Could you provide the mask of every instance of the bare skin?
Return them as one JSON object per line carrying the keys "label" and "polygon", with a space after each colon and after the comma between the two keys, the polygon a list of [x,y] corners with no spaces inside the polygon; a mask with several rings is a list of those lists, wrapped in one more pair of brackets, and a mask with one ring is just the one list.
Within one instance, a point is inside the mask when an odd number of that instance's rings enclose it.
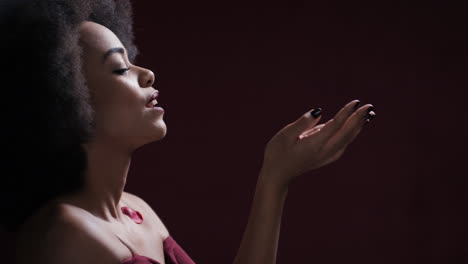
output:
{"label": "bare skin", "polygon": [[[144,217],[143,223],[139,225],[134,223],[128,218],[123,218],[121,223],[110,223],[92,214],[73,200],[60,199],[50,203],[45,207],[25,224],[19,235],[17,245],[17,255],[18,263],[121,263],[133,255],[127,245],[137,254],[150,257],[164,264],[163,240],[169,236],[167,229],[159,218],[154,212],[142,199],[124,191],[119,202],[123,206],[128,206],[140,212]],[[120,240],[124,241],[124,245]]]}
{"label": "bare skin", "polygon": [[[153,91],[154,74],[150,71],[130,64],[125,54],[114,53],[103,64],[102,57],[109,49],[123,46],[117,37],[107,28],[92,22],[83,22],[80,28],[81,40],[83,47],[83,71],[88,85],[92,93],[93,103],[97,116],[97,133],[92,143],[85,146],[88,154],[89,166],[85,177],[86,185],[84,191],[75,195],[60,197],[50,203],[28,221],[21,231],[18,241],[19,263],[38,263],[105,264],[120,263],[132,255],[126,244],[138,254],[152,258],[164,264],[163,240],[169,236],[169,232],[160,219],[147,203],[138,197],[123,191],[133,151],[145,144],[162,139],[166,133],[166,127],[161,114],[145,107],[146,100]],[[276,263],[276,259],[282,211],[290,183],[304,173],[324,166],[340,158],[348,145],[357,137],[366,119],[365,114],[371,105],[364,105],[355,111],[354,106],[357,100],[353,100],[343,107],[334,118],[323,124],[317,125],[321,117],[313,118],[308,112],[279,131],[267,144],[248,222],[234,264],[269,264]],[[145,219],[143,224],[137,225],[120,211],[121,206],[128,206],[141,212]],[[116,74],[115,69],[131,68],[122,75]]]}
{"label": "bare skin", "polygon": [[[119,238],[132,248],[137,254],[147,256],[164,263],[162,241],[169,235],[167,230],[155,213],[141,198],[123,192],[133,150],[148,143],[160,140],[165,136],[167,130],[161,113],[150,108],[146,108],[147,99],[156,91],[152,86],[154,82],[154,74],[149,70],[130,64],[126,54],[114,53],[103,60],[103,55],[112,48],[124,47],[115,34],[103,26],[92,22],[82,22],[80,29],[80,43],[83,49],[83,73],[92,96],[93,107],[96,112],[96,134],[91,143],[84,146],[88,155],[88,167],[86,171],[84,191],[78,194],[60,197],[51,203],[27,223],[18,239],[18,254],[21,258],[21,263],[97,263],[119,263],[124,259],[132,256],[130,250],[121,242]],[[146,220],[139,226],[121,212],[120,208],[129,204],[136,210],[140,209]],[[74,248],[79,254],[71,253],[70,248]],[[100,247],[89,241],[99,241]],[[71,239],[64,240],[67,233]],[[83,239],[77,239],[75,235],[79,235]],[[102,260],[95,255],[103,255]],[[120,70],[131,68],[127,71]],[[86,258],[93,255],[92,259]]]}
{"label": "bare skin", "polygon": [[[317,169],[335,161],[341,157],[347,147],[358,135],[367,121],[367,111],[373,105],[367,104],[354,111],[354,107],[359,100],[353,100],[347,104],[331,119],[324,124],[317,125],[321,117],[313,118],[308,111],[294,122],[289,124],[279,131],[268,143],[265,150],[263,164],[258,180],[249,218],[237,255],[234,261],[235,264],[271,264],[276,262],[281,220],[284,204],[287,196],[289,184],[295,179],[306,172]],[[376,112],[370,111],[371,116]]]}

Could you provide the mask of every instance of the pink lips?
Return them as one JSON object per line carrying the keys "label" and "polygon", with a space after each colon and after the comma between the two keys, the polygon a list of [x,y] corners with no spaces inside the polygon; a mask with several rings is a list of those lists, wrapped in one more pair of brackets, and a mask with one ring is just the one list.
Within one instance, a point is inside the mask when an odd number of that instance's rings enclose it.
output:
{"label": "pink lips", "polygon": [[159,91],[156,90],[150,97],[147,102],[147,103],[146,107],[150,108],[154,106],[153,105],[151,102],[155,99],[157,100],[157,99],[159,95]]}

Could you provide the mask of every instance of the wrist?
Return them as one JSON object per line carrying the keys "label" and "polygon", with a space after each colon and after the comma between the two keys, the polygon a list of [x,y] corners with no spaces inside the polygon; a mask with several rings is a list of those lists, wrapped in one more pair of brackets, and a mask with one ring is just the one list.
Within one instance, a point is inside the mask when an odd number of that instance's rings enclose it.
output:
{"label": "wrist", "polygon": [[257,183],[257,188],[280,195],[287,194],[289,188],[289,184],[290,183],[279,180],[286,178],[279,172],[274,170],[270,170],[265,168],[262,168],[260,172],[259,177]]}

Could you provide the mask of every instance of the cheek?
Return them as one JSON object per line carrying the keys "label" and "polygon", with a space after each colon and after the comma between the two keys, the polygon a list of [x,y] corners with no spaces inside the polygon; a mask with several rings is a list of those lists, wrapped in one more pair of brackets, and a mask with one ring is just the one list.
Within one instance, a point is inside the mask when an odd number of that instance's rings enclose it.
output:
{"label": "cheek", "polygon": [[100,78],[95,78],[93,84],[94,94],[92,97],[95,108],[98,125],[109,128],[135,126],[135,125],[145,108],[142,98],[140,88],[136,86],[129,77],[111,76],[100,76]]}
{"label": "cheek", "polygon": [[115,137],[119,137],[127,135],[132,134],[134,129],[140,127],[141,122],[141,118],[139,118],[141,114],[141,107],[135,103],[135,100],[131,100],[127,97],[113,97],[112,100],[108,100],[105,104],[101,105],[96,114],[96,119],[97,125],[104,134],[108,135],[112,135]]}
{"label": "cheek", "polygon": [[102,76],[98,81],[94,83],[94,87],[97,88],[95,94],[97,104],[104,106],[107,108],[114,108],[118,109],[123,108],[130,108],[135,106],[141,98],[137,87],[134,87],[134,85],[129,78],[112,75],[113,76]]}
{"label": "cheek", "polygon": [[129,87],[113,87],[107,96],[102,99],[103,105],[102,109],[107,119],[112,120],[113,123],[120,124],[121,126],[125,126],[125,124],[134,124],[139,118],[144,108],[144,105],[141,101],[141,96],[136,90]]}
{"label": "cheek", "polygon": [[134,114],[141,111],[141,108],[144,107],[142,100],[142,96],[137,89],[139,88],[128,85],[122,86],[117,87],[113,87],[114,93],[113,101],[112,105],[118,112],[122,112],[122,111]]}

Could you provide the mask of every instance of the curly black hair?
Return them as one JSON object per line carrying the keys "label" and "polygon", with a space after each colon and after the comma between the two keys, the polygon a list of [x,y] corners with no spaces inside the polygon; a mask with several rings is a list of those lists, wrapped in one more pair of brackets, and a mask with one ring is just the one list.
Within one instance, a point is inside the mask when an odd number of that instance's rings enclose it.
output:
{"label": "curly black hair", "polygon": [[79,45],[79,24],[85,20],[92,21],[105,26],[116,34],[128,51],[129,60],[133,63],[138,52],[133,42],[132,15],[131,3],[127,0],[14,0],[0,3],[0,22],[2,63],[0,63],[0,75],[2,98],[0,113],[3,125],[1,131],[1,149],[5,154],[1,161],[2,174],[0,185],[0,226],[7,231],[16,232],[28,217],[50,200],[64,194],[73,193],[82,189],[84,182],[84,172],[87,166],[86,153],[82,145],[92,139],[95,126],[93,110],[90,103],[90,94],[81,71],[81,49]]}

